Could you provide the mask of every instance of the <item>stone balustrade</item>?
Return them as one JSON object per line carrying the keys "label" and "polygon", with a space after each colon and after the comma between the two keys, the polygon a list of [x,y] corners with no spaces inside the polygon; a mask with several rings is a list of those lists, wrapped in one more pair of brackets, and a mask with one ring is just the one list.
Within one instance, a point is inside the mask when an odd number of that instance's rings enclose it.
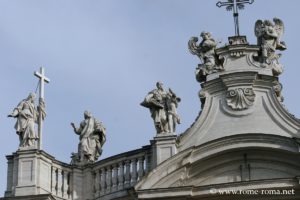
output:
{"label": "stone balustrade", "polygon": [[71,179],[72,175],[72,169],[69,167],[64,167],[60,165],[56,164],[53,164],[51,167],[51,192],[53,196],[62,198],[63,199],[72,199],[72,195],[71,191],[72,183]]}
{"label": "stone balustrade", "polygon": [[71,191],[72,183],[71,176],[73,172],[72,166],[68,164],[58,161],[52,156],[43,151],[34,149],[18,151],[12,155],[7,156],[8,162],[8,166],[7,189],[5,193],[5,197],[23,196],[45,194],[51,194],[57,199],[72,199],[72,195]]}
{"label": "stone balustrade", "polygon": [[94,198],[98,198],[112,193],[116,193],[119,191],[123,191],[133,186],[146,174],[151,170],[151,150],[150,146],[145,146],[143,148],[131,151],[107,158],[98,162],[94,164],[93,171],[94,194]]}
{"label": "stone balustrade", "polygon": [[81,166],[63,163],[57,160],[52,156],[43,151],[34,149],[23,151],[18,151],[12,155],[7,156],[8,162],[8,166],[7,189],[5,193],[5,197],[25,196],[51,194],[55,199],[64,200],[99,199],[109,195],[121,197],[129,196],[127,190],[132,187],[146,174],[151,170],[152,164],[152,160],[151,145],[135,150],[116,155],[99,161],[95,163]]}

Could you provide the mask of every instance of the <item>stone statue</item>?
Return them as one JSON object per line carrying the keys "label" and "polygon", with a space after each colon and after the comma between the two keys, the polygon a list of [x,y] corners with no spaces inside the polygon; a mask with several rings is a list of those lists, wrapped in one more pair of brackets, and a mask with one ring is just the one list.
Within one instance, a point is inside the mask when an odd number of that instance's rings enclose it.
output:
{"label": "stone statue", "polygon": [[177,113],[177,111],[178,103],[182,100],[178,97],[177,97],[175,93],[169,88],[169,92],[167,94],[166,104],[167,104],[168,121],[169,133],[170,131],[172,133],[176,131],[176,125],[179,124],[180,124],[180,118]]}
{"label": "stone statue", "polygon": [[263,20],[257,20],[255,24],[255,34],[257,38],[258,42],[257,42],[260,47],[261,45],[261,61],[264,65],[264,67],[271,66],[274,75],[277,76],[283,72],[283,65],[279,64],[278,60],[281,55],[280,54],[276,54],[276,50],[285,50],[286,48],[285,42],[281,41],[280,39],[284,32],[284,26],[283,22],[279,19],[277,18],[273,18],[274,24],[269,20],[261,21]]}
{"label": "stone statue", "polygon": [[19,147],[23,148],[26,147],[36,147],[36,140],[38,140],[39,139],[36,131],[35,130],[35,123],[38,123],[39,114],[41,113],[43,121],[46,115],[45,110],[45,104],[43,100],[41,98],[40,105],[35,108],[35,95],[34,93],[30,93],[28,97],[20,102],[10,115],[7,116],[17,118],[17,121],[15,125],[16,132],[19,136],[19,138],[20,142]]}
{"label": "stone statue", "polygon": [[176,124],[180,123],[180,119],[178,115],[177,116],[177,111],[176,109],[178,105],[178,102],[180,102],[180,98],[176,96],[176,95],[170,88],[169,91],[165,91],[163,87],[163,83],[157,81],[156,86],[157,88],[148,93],[144,100],[141,104],[143,106],[149,108],[150,112],[151,112],[151,116],[153,119],[156,130],[158,134],[163,133],[168,133],[175,132],[176,126]]}
{"label": "stone statue", "polygon": [[205,104],[207,94],[206,93],[203,89],[201,89],[198,94],[201,104],[201,109],[203,109]]}
{"label": "stone statue", "polygon": [[190,49],[191,54],[196,55],[199,57],[203,64],[199,64],[197,68],[196,69],[196,79],[200,82],[202,82],[206,80],[206,76],[212,73],[214,73],[223,70],[223,68],[219,63],[216,56],[215,50],[217,46],[218,42],[217,42],[212,38],[211,33],[207,32],[202,32],[200,36],[202,37],[202,40],[199,45],[197,45],[198,39],[197,37],[193,37],[189,40],[188,45],[189,51]]}
{"label": "stone statue", "polygon": [[282,96],[282,91],[283,87],[281,83],[279,81],[275,81],[273,82],[274,84],[273,88],[279,102],[283,103],[284,99],[283,94]]}
{"label": "stone statue", "polygon": [[80,142],[78,146],[78,154],[73,154],[73,158],[72,163],[77,164],[81,164],[92,163],[96,161],[102,153],[102,147],[104,144],[106,140],[106,130],[102,124],[101,122],[100,122],[92,116],[90,112],[86,111],[84,113],[84,120],[81,122],[79,127],[77,129],[74,123],[70,123],[73,128],[75,133],[80,136]]}

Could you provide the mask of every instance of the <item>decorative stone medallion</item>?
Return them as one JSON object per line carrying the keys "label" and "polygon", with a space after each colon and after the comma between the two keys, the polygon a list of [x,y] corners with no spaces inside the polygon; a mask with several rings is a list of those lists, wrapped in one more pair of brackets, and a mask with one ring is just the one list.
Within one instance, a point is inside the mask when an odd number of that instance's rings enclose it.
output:
{"label": "decorative stone medallion", "polygon": [[235,89],[231,89],[227,91],[226,96],[226,101],[228,106],[234,110],[243,110],[248,108],[253,105],[255,98],[255,94],[252,88],[237,88]]}

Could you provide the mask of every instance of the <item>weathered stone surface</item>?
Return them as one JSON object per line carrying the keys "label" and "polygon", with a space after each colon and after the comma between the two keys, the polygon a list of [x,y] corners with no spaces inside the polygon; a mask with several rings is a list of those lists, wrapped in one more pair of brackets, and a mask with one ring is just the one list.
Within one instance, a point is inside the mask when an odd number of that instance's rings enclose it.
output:
{"label": "weathered stone surface", "polygon": [[294,179],[300,172],[300,163],[299,144],[295,139],[274,135],[248,134],[243,135],[236,135],[222,138],[178,152],[175,156],[160,165],[145,178],[135,186],[139,199],[151,199],[161,197],[172,199],[172,196],[177,196],[192,198],[203,198],[208,195],[211,195],[210,189],[239,189],[270,188],[280,189],[284,188],[295,189],[300,189],[299,183]]}
{"label": "weathered stone surface", "polygon": [[253,105],[255,98],[255,93],[254,93],[252,88],[242,87],[240,88],[232,89],[227,91],[226,96],[226,100],[227,104],[231,109],[236,110],[243,110],[248,108]]}
{"label": "weathered stone surface", "polygon": [[286,49],[286,45],[285,42],[281,41],[281,36],[283,35],[284,31],[284,26],[283,22],[279,19],[278,18],[274,18],[273,20],[274,24],[269,20],[257,20],[255,24],[255,34],[257,38],[258,44],[261,48],[260,55],[258,58],[260,62],[262,62],[264,67],[267,67],[272,69],[274,77],[280,75],[283,71],[283,66],[278,62],[279,58],[281,55],[280,54],[276,54],[276,50],[281,50],[281,51]]}
{"label": "weathered stone surface", "polygon": [[[281,91],[278,87],[278,79],[273,74],[271,69],[264,68],[252,58],[260,52],[258,46],[244,45],[238,45],[236,46],[227,46],[216,50],[217,55],[224,59],[224,67],[225,71],[208,75],[205,82],[201,85],[202,100],[206,101],[199,117],[194,124],[179,137],[178,142],[178,151],[181,151],[192,146],[196,146],[210,141],[219,138],[232,135],[252,133],[269,134],[273,134],[288,137],[300,137],[300,121],[292,116],[281,104],[282,100]],[[240,52],[238,57],[235,52]],[[205,93],[205,98],[202,97]]]}
{"label": "weathered stone surface", "polygon": [[[280,20],[274,19],[275,25],[259,28],[282,29],[280,33],[273,31],[277,36],[271,37],[265,33],[259,35],[261,42],[257,45],[250,45],[240,36],[230,37],[230,44],[216,50],[212,48],[214,57],[222,61],[223,70],[206,74],[205,79],[200,80],[202,89],[199,95],[201,102],[202,111],[193,125],[178,137],[176,146],[178,153],[156,167],[148,176],[143,178],[135,187],[139,199],[231,199],[233,198],[215,193],[219,190],[240,190],[267,189],[278,190],[289,189],[295,192],[300,190],[299,180],[300,164],[300,121],[287,112],[282,104],[283,98],[281,94],[282,86],[279,82],[277,76],[282,72],[281,67],[275,54],[275,49],[284,50],[286,45],[279,40],[283,30],[283,25]],[[274,196],[260,195],[234,196],[234,199],[273,199]],[[295,199],[300,198],[300,193],[291,196],[279,195],[275,199]],[[202,46],[196,46],[196,40],[192,39],[189,44],[195,51]],[[201,58],[203,52],[197,51]],[[268,21],[262,26],[268,26]],[[262,57],[266,59],[257,59]]]}
{"label": "weathered stone surface", "polygon": [[57,200],[50,194],[42,194],[40,195],[32,195],[24,196],[12,197],[8,197],[0,198],[0,200]]}
{"label": "weathered stone surface", "polygon": [[219,60],[215,52],[218,42],[213,39],[210,32],[202,32],[200,36],[203,38],[199,45],[197,44],[198,40],[198,38],[197,37],[193,37],[189,40],[188,45],[189,51],[190,49],[191,54],[196,55],[198,56],[202,63],[197,66],[196,70],[196,78],[199,82],[203,82],[206,80],[206,76],[210,74],[218,72],[223,70],[222,62]]}
{"label": "weathered stone surface", "polygon": [[90,112],[86,111],[84,113],[84,120],[81,122],[79,127],[77,129],[74,123],[71,123],[72,128],[73,126],[74,132],[78,135],[79,135],[80,142],[78,146],[78,153],[73,153],[72,158],[72,164],[79,165],[84,165],[90,163],[94,163],[99,157],[102,153],[102,147],[106,141],[106,130],[103,125],[102,123],[92,116]]}
{"label": "weathered stone surface", "polygon": [[[17,199],[74,200],[109,200],[113,199],[126,200],[138,199],[151,200],[184,200],[207,199],[212,200],[251,199],[259,200],[300,199],[300,120],[289,114],[282,104],[282,87],[277,77],[282,71],[282,67],[278,62],[278,56],[274,50],[285,50],[285,44],[279,40],[283,32],[283,22],[275,18],[275,25],[268,21],[257,21],[256,26],[256,33],[259,41],[258,45],[249,45],[245,36],[229,37],[229,44],[217,49],[217,43],[207,31],[202,33],[203,40],[198,46],[196,37],[189,41],[189,50],[204,61],[199,66],[196,77],[202,88],[199,94],[202,109],[199,116],[192,126],[178,137],[174,132],[180,120],[176,110],[180,98],[170,89],[166,92],[161,83],[157,82],[157,88],[149,93],[141,105],[149,108],[158,134],[151,140],[151,145],[117,155],[95,162],[103,144],[94,137],[95,129],[99,137],[105,137],[104,130],[89,113],[85,113],[85,118],[79,129],[72,124],[75,132],[80,135],[79,153],[73,156],[80,158],[72,164],[62,163],[43,151],[29,148],[21,149],[8,157],[7,188],[4,199],[11,200]],[[280,195],[221,195],[219,191],[236,191],[269,190],[282,191],[283,189],[294,191],[292,196]],[[234,6],[235,10],[244,3],[249,3],[254,1],[229,1],[218,5]],[[14,112],[11,116],[18,117]],[[236,20],[236,34],[238,29]]]}
{"label": "weathered stone surface", "polygon": [[153,138],[155,139],[151,141],[152,146],[153,150],[152,160],[153,159],[152,164],[153,162],[153,167],[155,167],[164,161],[173,156],[177,153],[176,141],[177,135],[176,135],[173,133],[170,133],[166,134],[161,134]]}
{"label": "weathered stone surface", "polygon": [[43,120],[45,116],[45,104],[43,100],[41,100],[39,105],[36,109],[35,104],[35,95],[34,93],[30,93],[28,97],[20,102],[10,115],[7,116],[17,118],[17,121],[15,125],[16,132],[19,136],[20,145],[19,143],[20,150],[21,149],[28,149],[37,148],[37,143],[39,139],[39,137],[35,129],[35,123],[38,123],[38,121],[40,114]]}
{"label": "weathered stone surface", "polygon": [[181,123],[180,122],[180,118],[178,114],[177,115],[177,110],[178,104],[181,100],[171,89],[170,87],[168,91],[164,90],[163,83],[161,82],[157,82],[156,85],[157,88],[149,92],[142,103],[139,105],[149,108],[157,133],[158,134],[174,133],[176,130],[176,125]]}
{"label": "weathered stone surface", "polygon": [[[151,145],[110,157],[100,161],[82,166],[67,164],[59,161],[45,152],[38,149],[18,151],[12,155],[7,156],[8,163],[7,186],[5,193],[5,199],[18,199],[36,197],[43,197],[44,194],[50,194],[56,199],[62,200],[103,199],[112,199],[116,198],[125,199],[130,199],[132,194],[129,192],[139,179],[148,174],[153,167],[152,160],[152,149]],[[176,137],[172,139],[175,142]]]}

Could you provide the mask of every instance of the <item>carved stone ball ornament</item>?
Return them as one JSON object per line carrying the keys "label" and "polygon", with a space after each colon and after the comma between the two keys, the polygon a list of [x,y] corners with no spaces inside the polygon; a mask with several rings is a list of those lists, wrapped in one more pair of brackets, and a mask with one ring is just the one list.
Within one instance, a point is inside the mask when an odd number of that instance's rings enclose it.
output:
{"label": "carved stone ball ornament", "polygon": [[243,110],[248,108],[253,105],[253,104],[255,100],[255,94],[252,88],[238,88],[234,89],[231,89],[227,91],[226,96],[226,101],[228,106],[234,110]]}

